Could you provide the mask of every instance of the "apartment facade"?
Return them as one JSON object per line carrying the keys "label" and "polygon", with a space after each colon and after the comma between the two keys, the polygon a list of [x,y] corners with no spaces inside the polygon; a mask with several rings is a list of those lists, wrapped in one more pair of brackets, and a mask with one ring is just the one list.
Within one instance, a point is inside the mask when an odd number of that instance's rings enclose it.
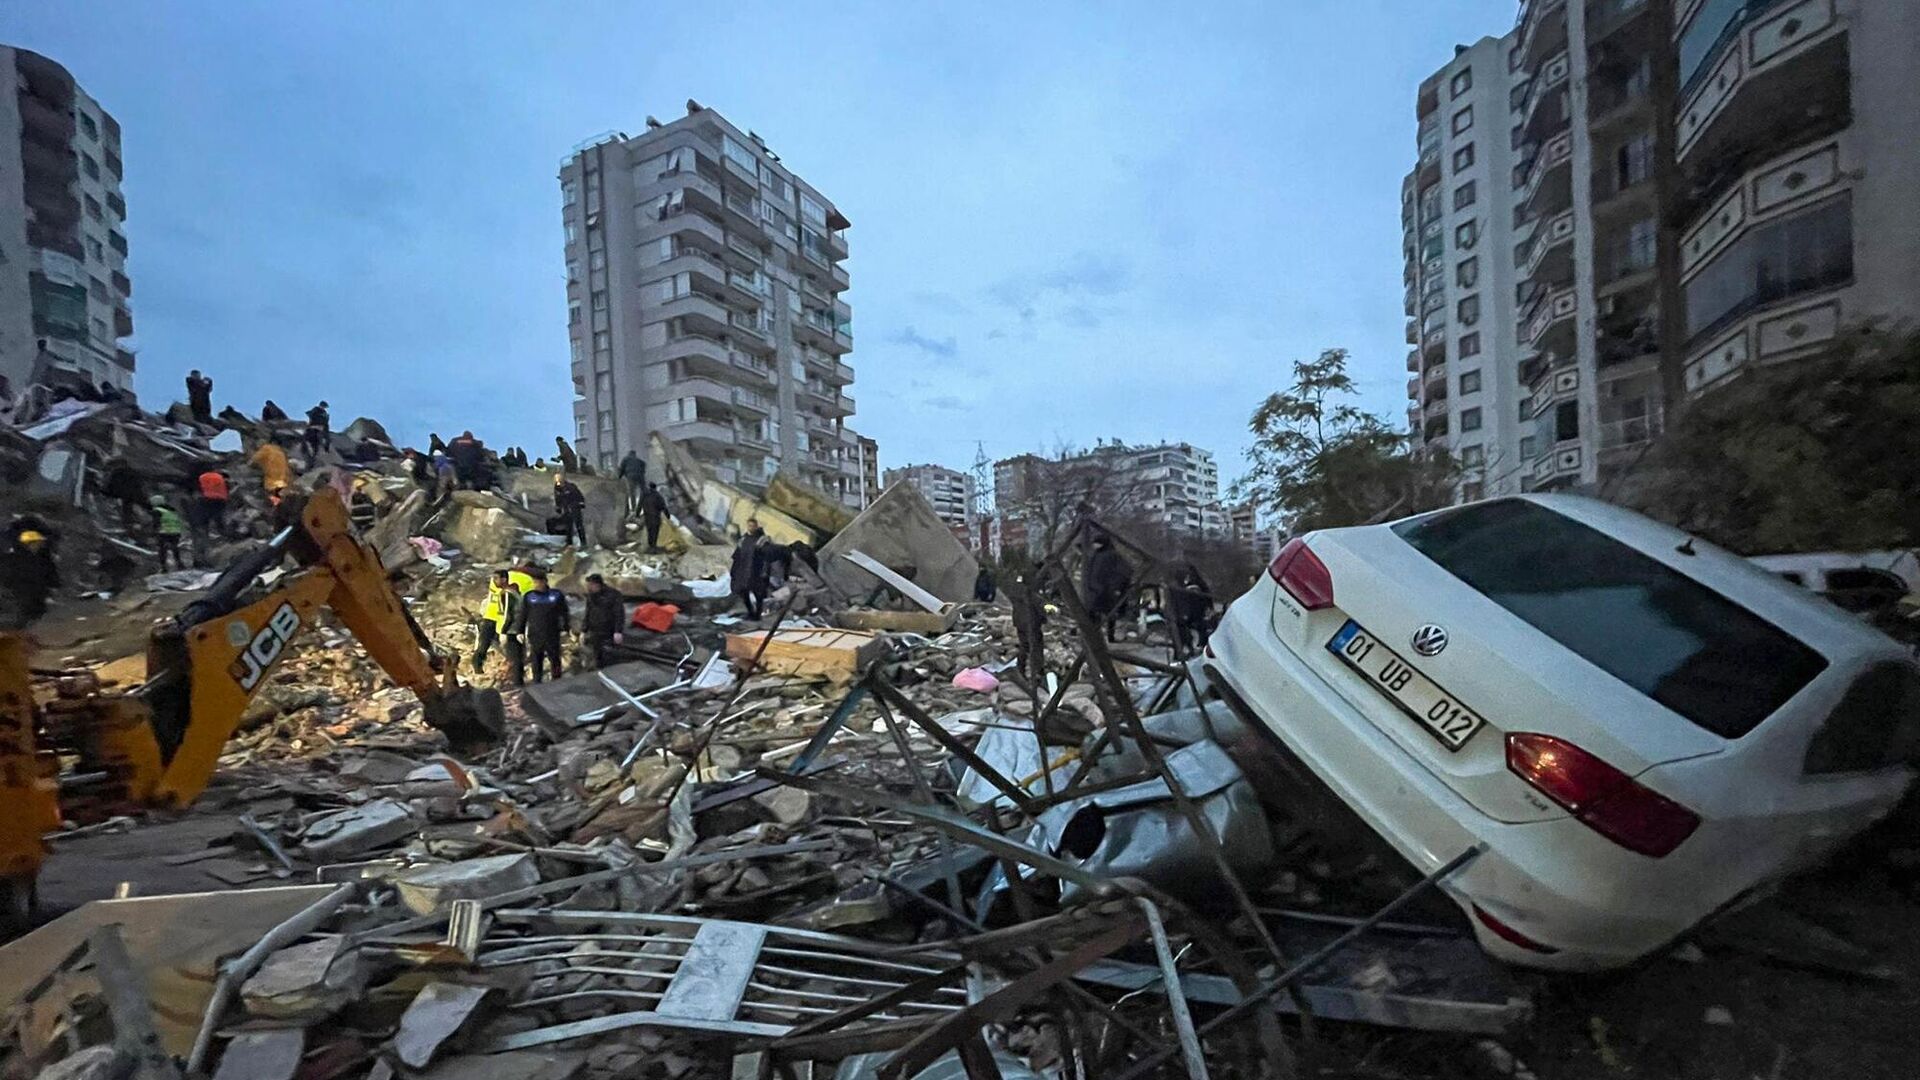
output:
{"label": "apartment facade", "polygon": [[1510,184],[1518,150],[1508,131],[1515,76],[1507,60],[1518,33],[1457,48],[1453,60],[1419,85],[1417,163],[1402,184],[1403,251],[1410,430],[1423,445],[1449,450],[1463,465],[1463,496],[1519,489],[1527,463],[1523,447],[1531,421],[1522,411],[1528,393],[1521,380],[1522,349],[1513,330],[1520,273],[1511,256],[1519,237]]}
{"label": "apartment facade", "polygon": [[1127,517],[1163,526],[1174,533],[1225,536],[1228,530],[1227,512],[1220,499],[1218,469],[1211,453],[1183,442],[1134,446],[1115,441],[1060,459],[1027,454],[997,461],[994,466],[994,505],[1003,536],[1011,531],[1004,521],[1043,516],[1055,521],[1069,520],[1083,503],[1097,514]]}
{"label": "apartment facade", "polygon": [[1678,67],[1674,141],[1679,184],[1679,271],[1685,304],[1684,385],[1699,391],[1756,366],[1792,361],[1825,349],[1848,328],[1874,322],[1911,324],[1920,314],[1920,179],[1920,5],[1880,0],[1675,0],[1673,35]]}
{"label": "apartment facade", "polygon": [[133,334],[125,229],[126,205],[121,190],[123,168],[120,125],[57,62],[29,50],[0,46],[0,141],[0,371],[17,390],[47,374],[130,390],[135,366],[134,348],[124,340]]}
{"label": "apartment facade", "polygon": [[962,537],[970,537],[974,521],[973,505],[976,493],[974,479],[969,473],[933,464],[923,464],[885,470],[885,487],[906,483],[918,490],[933,508],[936,514]]}
{"label": "apartment facade", "polygon": [[607,469],[631,448],[645,454],[653,433],[684,445],[723,479],[753,487],[783,468],[851,505],[862,505],[867,470],[858,435],[845,422],[852,416],[851,311],[845,300],[848,221],[827,197],[788,169],[758,136],[691,100],[685,116],[632,137],[614,134],[579,147],[560,168],[576,441],[583,456]]}
{"label": "apartment facade", "polygon": [[[1913,210],[1920,160],[1910,104],[1920,97],[1920,6],[1854,0],[1674,0],[1670,8],[1643,0],[1529,0],[1511,34],[1467,49],[1421,87],[1421,164],[1405,184],[1408,255],[1410,368],[1410,422],[1421,441],[1450,448],[1469,466],[1461,496],[1575,487],[1606,490],[1661,432],[1669,403],[1753,367],[1816,355],[1855,325],[1911,322],[1920,312],[1920,217]],[[1509,344],[1514,379],[1497,380],[1516,394],[1512,435],[1473,439],[1474,425],[1459,383],[1476,351],[1444,322],[1459,323],[1458,268],[1430,265],[1451,226],[1436,157],[1454,151],[1460,114],[1451,93],[1467,68],[1480,80],[1480,53],[1490,42],[1506,54],[1511,186],[1493,212],[1509,211],[1513,312]],[[1430,283],[1435,269],[1454,275],[1441,287]]]}

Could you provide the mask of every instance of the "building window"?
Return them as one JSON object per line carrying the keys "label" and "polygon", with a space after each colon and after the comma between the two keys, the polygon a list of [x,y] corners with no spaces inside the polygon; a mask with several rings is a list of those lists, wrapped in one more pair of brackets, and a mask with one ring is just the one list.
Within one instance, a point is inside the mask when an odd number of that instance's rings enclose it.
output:
{"label": "building window", "polygon": [[84,195],[83,199],[87,215],[96,220],[103,220],[103,212],[101,204],[90,195]]}
{"label": "building window", "polygon": [[114,340],[110,337],[106,320],[96,317],[91,320],[94,339],[104,342]]}
{"label": "building window", "polygon": [[607,307],[607,294],[605,290],[593,290],[591,297],[591,301],[593,310],[598,311],[604,311]]}
{"label": "building window", "polygon": [[1535,455],[1536,441],[1534,436],[1522,436],[1519,445],[1519,453],[1522,461],[1530,461]]}
{"label": "building window", "polygon": [[614,414],[612,410],[599,410],[598,417],[599,432],[610,433],[614,431]]}
{"label": "building window", "polygon": [[595,332],[593,336],[595,353],[606,353],[610,351],[610,332],[603,330]]}
{"label": "building window", "polygon": [[1480,312],[1480,302],[1477,294],[1463,299],[1457,304],[1457,318],[1459,323],[1465,327],[1477,324]]}
{"label": "building window", "polygon": [[1471,89],[1473,83],[1471,67],[1459,71],[1453,76],[1450,83],[1450,98],[1457,98]]}
{"label": "building window", "polygon": [[1481,348],[1481,341],[1479,332],[1463,334],[1458,341],[1458,354],[1461,359],[1479,355]]}
{"label": "building window", "polygon": [[595,374],[595,389],[598,396],[603,399],[610,397],[613,391],[612,377],[610,372],[601,372]]}
{"label": "building window", "polygon": [[1454,113],[1451,122],[1451,132],[1455,135],[1460,135],[1471,129],[1473,124],[1473,109],[1470,105]]}
{"label": "building window", "polygon": [[83,170],[89,178],[97,180],[100,178],[100,168],[97,160],[90,155],[83,152],[78,155]]}
{"label": "building window", "polygon": [[1452,160],[1452,168],[1455,173],[1463,171],[1471,167],[1475,161],[1475,145],[1470,143],[1459,148],[1454,152]]}
{"label": "building window", "polygon": [[1462,372],[1459,378],[1459,391],[1462,395],[1480,392],[1482,384],[1482,376],[1479,370]]}
{"label": "building window", "polygon": [[[1475,444],[1461,448],[1460,454],[1460,463],[1466,467],[1478,467],[1483,465],[1485,460],[1485,453],[1483,445]],[[1463,431],[1465,426],[1463,421]]]}
{"label": "building window", "polygon": [[572,363],[577,364],[583,360],[583,344],[578,338],[570,340],[570,358]]}
{"label": "building window", "polygon": [[1456,267],[1456,285],[1465,288],[1473,288],[1477,285],[1478,275],[1478,262],[1477,256],[1459,262]]}
{"label": "building window", "polygon": [[1651,178],[1653,165],[1653,136],[1650,131],[1637,136],[1620,146],[1615,155],[1612,191],[1601,193],[1603,197],[1620,192]]}
{"label": "building window", "polygon": [[1476,246],[1478,234],[1477,221],[1468,221],[1457,226],[1455,232],[1455,246],[1461,250],[1471,250]]}
{"label": "building window", "polygon": [[84,110],[77,110],[76,114],[80,127],[88,138],[97,141],[99,136],[98,127],[93,117]]}
{"label": "building window", "polygon": [[573,180],[563,181],[563,206],[571,206],[576,204],[578,200],[578,186]]}
{"label": "building window", "polygon": [[1480,430],[1482,421],[1481,409],[1476,407],[1462,410],[1460,414],[1460,431],[1465,432]]}
{"label": "building window", "polygon": [[1477,189],[1475,181],[1469,181],[1458,186],[1453,193],[1453,209],[1457,211],[1471,206],[1475,203],[1477,196]]}
{"label": "building window", "polygon": [[1843,195],[1800,215],[1755,227],[1722,252],[1685,286],[1689,336],[1696,340],[1751,309],[1804,293],[1830,288],[1850,280],[1853,275],[1852,225],[1850,196]]}
{"label": "building window", "polygon": [[566,280],[568,284],[574,284],[580,282],[579,267],[578,260],[568,259],[566,266]]}
{"label": "building window", "polygon": [[731,136],[723,134],[723,143],[722,147],[725,157],[746,170],[748,174],[758,179],[759,155]]}
{"label": "building window", "polygon": [[575,303],[569,305],[569,326],[581,324],[582,319],[582,310],[579,304]]}
{"label": "building window", "polygon": [[94,261],[104,261],[104,249],[99,240],[89,236],[85,239],[89,258]]}
{"label": "building window", "polygon": [[566,243],[571,244],[577,242],[578,236],[577,225],[571,221],[567,221],[564,227]]}
{"label": "building window", "polygon": [[1554,416],[1554,436],[1557,441],[1567,441],[1579,438],[1579,421],[1578,406],[1575,401],[1562,402],[1556,409]]}
{"label": "building window", "polygon": [[604,251],[597,250],[590,253],[589,262],[589,268],[593,270],[600,270],[604,268],[606,264],[605,255]]}
{"label": "building window", "polygon": [[1510,111],[1516,113],[1520,112],[1522,106],[1525,102],[1531,84],[1529,80],[1522,79],[1514,82],[1510,90],[1509,99]]}

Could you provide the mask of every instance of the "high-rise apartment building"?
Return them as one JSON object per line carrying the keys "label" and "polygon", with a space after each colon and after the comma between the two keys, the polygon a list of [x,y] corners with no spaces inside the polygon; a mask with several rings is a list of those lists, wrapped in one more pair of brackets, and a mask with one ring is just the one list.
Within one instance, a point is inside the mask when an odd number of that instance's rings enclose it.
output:
{"label": "high-rise apartment building", "polygon": [[900,483],[910,484],[925,497],[937,515],[961,536],[969,536],[973,524],[974,480],[971,474],[937,465],[925,464],[885,470],[885,487]]}
{"label": "high-rise apartment building", "polygon": [[120,189],[123,170],[120,126],[56,61],[27,50],[0,46],[0,371],[16,389],[48,375],[130,389],[135,364],[134,353],[122,340],[133,334],[125,229],[126,205]]}
{"label": "high-rise apartment building", "polygon": [[1069,457],[1052,459],[1030,454],[1000,460],[994,464],[994,506],[998,517],[1014,519],[1044,517],[1056,523],[1071,517],[1083,503],[1097,514],[1147,521],[1177,532],[1225,536],[1228,528],[1227,513],[1220,500],[1218,469],[1211,453],[1183,442],[1133,446],[1115,441]]}
{"label": "high-rise apartment building", "polygon": [[1507,128],[1513,87],[1508,58],[1514,34],[1458,48],[1454,60],[1423,82],[1418,91],[1418,154],[1416,168],[1402,181],[1402,210],[1408,383],[1410,428],[1425,445],[1448,448],[1465,467],[1464,494],[1471,496],[1485,490],[1517,490],[1524,465],[1521,445],[1529,419],[1521,409],[1528,393],[1520,381],[1521,352],[1513,332],[1519,272],[1514,263],[1516,219],[1510,185],[1517,149]]}
{"label": "high-rise apartment building", "polygon": [[1694,392],[1755,366],[1791,361],[1829,347],[1847,328],[1875,321],[1911,323],[1920,313],[1920,164],[1920,4],[1890,0],[1675,0],[1674,40],[1678,91],[1674,112],[1678,191],[1678,267],[1685,304],[1684,386]]}
{"label": "high-rise apartment building", "polygon": [[[1848,327],[1920,316],[1920,222],[1911,194],[1920,184],[1920,140],[1913,137],[1912,105],[1920,88],[1920,6],[1845,0],[1528,0],[1512,33],[1466,49],[1419,88],[1420,164],[1405,184],[1410,324],[1410,421],[1423,443],[1448,447],[1469,467],[1462,497],[1522,489],[1601,488],[1633,463],[1662,428],[1669,402],[1758,365],[1789,361],[1827,349]],[[1511,174],[1481,218],[1449,170],[1457,154],[1470,165],[1490,153],[1485,140],[1467,138],[1481,123],[1483,100],[1467,111],[1453,99],[1479,85],[1498,86],[1507,100],[1492,160]],[[1467,280],[1482,281],[1516,304],[1512,316],[1463,341]],[[1483,71],[1488,53],[1504,54],[1504,70]],[[1482,248],[1476,268],[1463,241],[1470,237]],[[1491,390],[1508,396],[1477,404]]]}
{"label": "high-rise apartment building", "polygon": [[846,219],[824,195],[789,170],[756,134],[741,130],[716,112],[689,100],[686,116],[633,137],[612,134],[579,148],[560,168],[576,434],[581,454],[608,469],[631,448],[644,454],[653,433],[683,445],[725,480],[756,486],[782,467],[852,505],[861,505],[864,467],[858,435],[844,424],[853,413],[850,308],[839,296],[848,288]]}

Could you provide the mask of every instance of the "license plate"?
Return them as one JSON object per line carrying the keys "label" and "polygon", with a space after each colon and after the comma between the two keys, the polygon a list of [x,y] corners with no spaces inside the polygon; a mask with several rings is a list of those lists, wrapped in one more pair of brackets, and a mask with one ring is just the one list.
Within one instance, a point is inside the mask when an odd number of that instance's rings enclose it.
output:
{"label": "license plate", "polygon": [[1327,649],[1352,667],[1410,716],[1450,751],[1458,751],[1484,723],[1483,719],[1468,709],[1353,621],[1348,621],[1327,643]]}

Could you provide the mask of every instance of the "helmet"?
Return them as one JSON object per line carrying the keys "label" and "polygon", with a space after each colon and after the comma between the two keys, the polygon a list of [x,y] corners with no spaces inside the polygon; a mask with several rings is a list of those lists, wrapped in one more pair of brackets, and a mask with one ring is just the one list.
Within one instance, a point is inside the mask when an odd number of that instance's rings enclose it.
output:
{"label": "helmet", "polygon": [[20,544],[31,547],[36,547],[46,542],[47,538],[44,534],[32,529],[25,529],[18,534],[17,539]]}

